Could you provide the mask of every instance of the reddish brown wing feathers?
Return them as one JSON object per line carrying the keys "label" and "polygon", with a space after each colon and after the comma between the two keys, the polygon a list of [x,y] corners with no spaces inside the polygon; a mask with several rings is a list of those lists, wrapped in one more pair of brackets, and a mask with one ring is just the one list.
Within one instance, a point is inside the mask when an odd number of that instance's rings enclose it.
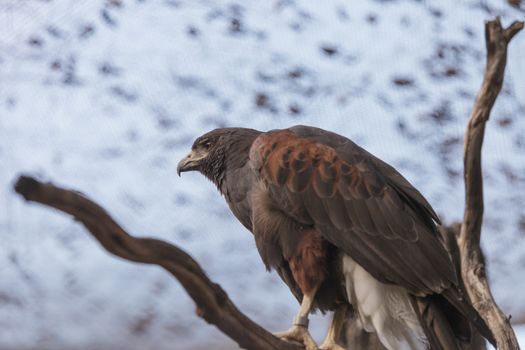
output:
{"label": "reddish brown wing feathers", "polygon": [[[322,146],[310,141],[299,138],[289,131],[285,130],[274,134],[268,134],[258,138],[252,148],[256,166],[261,166],[260,172],[267,181],[281,186],[286,185],[291,192],[302,192],[312,183],[319,195],[325,197],[329,197],[335,193],[336,177],[338,172],[334,167],[338,165],[333,159],[337,160],[335,153],[331,148]],[[325,165],[320,170],[321,160]],[[328,163],[329,158],[332,162]]]}
{"label": "reddish brown wing feathers", "polygon": [[[251,149],[250,156],[254,170],[267,183],[286,188],[292,193],[301,193],[313,200],[324,200],[325,208],[330,220],[341,230],[360,229],[370,234],[379,232],[386,237],[413,240],[417,239],[415,225],[410,217],[402,214],[405,206],[397,193],[382,180],[378,174],[360,163],[352,164],[340,158],[332,147],[307,139],[299,137],[289,129],[263,135],[256,139]],[[374,211],[387,218],[387,221],[375,220],[370,214]],[[310,210],[310,214],[321,222],[326,221],[314,210]]]}
{"label": "reddish brown wing feathers", "polygon": [[[434,228],[427,214],[414,206],[409,195],[388,183],[392,179],[373,164],[376,158],[341,136],[325,132],[319,136],[319,129],[307,129],[301,131],[312,133],[311,137],[300,137],[294,128],[263,133],[254,142],[250,150],[250,161],[257,178],[266,184],[269,195],[283,212],[305,225],[312,225],[320,231],[323,237],[352,257],[380,281],[402,285],[418,296],[440,291],[456,283],[454,270],[447,253],[436,237]],[[409,188],[416,192],[407,182]]]}
{"label": "reddish brown wing feathers", "polygon": [[334,149],[310,140],[298,137],[291,131],[285,130],[270,134],[265,134],[258,137],[252,146],[250,155],[255,170],[268,182],[281,186],[286,186],[291,192],[302,192],[310,185],[321,198],[330,198],[339,190],[345,197],[350,196],[357,198],[368,198],[372,192],[377,194],[381,189],[379,182],[373,173],[366,174],[353,165],[347,163],[339,159]]}

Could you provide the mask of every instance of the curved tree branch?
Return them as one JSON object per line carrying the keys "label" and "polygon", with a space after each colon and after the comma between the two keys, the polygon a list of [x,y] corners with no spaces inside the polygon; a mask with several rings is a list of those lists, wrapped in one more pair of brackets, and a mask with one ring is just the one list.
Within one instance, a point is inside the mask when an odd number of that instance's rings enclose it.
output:
{"label": "curved tree branch", "polygon": [[489,326],[496,339],[498,349],[503,350],[520,349],[514,333],[510,325],[509,318],[504,315],[495,302],[490,290],[486,276],[483,256],[480,247],[480,239],[483,214],[483,190],[481,160],[481,151],[484,135],[485,125],[489,118],[490,112],[501,89],[503,81],[507,54],[507,46],[510,41],[523,27],[523,22],[515,22],[506,29],[502,28],[499,18],[486,23],[485,34],[487,53],[487,59],[483,82],[472,111],[465,136],[464,155],[464,174],[466,197],[464,216],[458,239],[458,243],[461,257],[461,274],[471,300],[474,306]]}
{"label": "curved tree branch", "polygon": [[286,342],[276,337],[254,322],[237,309],[224,290],[217,284],[211,281],[196,261],[181,249],[164,241],[150,238],[139,238],[130,235],[111,218],[104,209],[78,192],[61,188],[49,183],[42,183],[30,177],[21,176],[15,185],[15,190],[27,200],[40,203],[52,207],[69,214],[82,223],[107,251],[124,259],[136,262],[159,265],[172,274],[182,285],[195,302],[197,306],[197,314],[209,323],[213,324],[223,332],[238,343],[240,347],[247,349],[262,350],[302,350],[302,346]]}

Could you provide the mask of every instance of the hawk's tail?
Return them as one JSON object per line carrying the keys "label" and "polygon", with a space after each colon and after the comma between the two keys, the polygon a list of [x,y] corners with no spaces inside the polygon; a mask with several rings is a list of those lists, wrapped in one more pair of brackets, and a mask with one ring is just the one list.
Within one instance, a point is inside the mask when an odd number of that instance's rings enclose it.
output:
{"label": "hawk's tail", "polygon": [[493,344],[495,343],[492,333],[476,311],[465,298],[459,298],[456,292],[451,289],[446,291],[445,290],[443,295],[433,295],[425,297],[412,297],[412,302],[429,343],[430,350],[456,350],[473,349],[477,348],[474,344],[480,341],[479,336],[472,328],[473,326],[484,337]]}

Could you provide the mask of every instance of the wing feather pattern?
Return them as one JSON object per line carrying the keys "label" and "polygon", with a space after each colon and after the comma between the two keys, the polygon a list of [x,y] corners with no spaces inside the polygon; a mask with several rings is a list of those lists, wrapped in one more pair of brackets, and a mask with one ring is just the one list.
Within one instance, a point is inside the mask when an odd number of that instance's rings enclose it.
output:
{"label": "wing feather pattern", "polygon": [[439,219],[425,199],[394,169],[343,137],[313,128],[295,127],[290,129],[274,131],[260,135],[254,142],[250,151],[250,163],[258,179],[268,187],[276,204],[286,213],[305,225],[315,226],[327,240],[349,255],[380,281],[400,285],[408,289],[414,295],[423,296],[440,292],[452,285],[457,285],[456,275],[448,254],[439,240],[435,226]]}

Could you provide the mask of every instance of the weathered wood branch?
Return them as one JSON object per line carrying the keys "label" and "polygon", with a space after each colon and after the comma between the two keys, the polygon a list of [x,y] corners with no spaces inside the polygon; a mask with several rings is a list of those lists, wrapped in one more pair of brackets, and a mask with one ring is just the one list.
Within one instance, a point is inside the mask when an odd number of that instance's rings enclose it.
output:
{"label": "weathered wood branch", "polygon": [[151,238],[139,238],[130,235],[113,220],[104,209],[78,192],[61,188],[49,183],[42,183],[30,177],[21,176],[15,185],[15,190],[27,200],[40,203],[57,209],[73,216],[75,220],[81,222],[106,250],[115,255],[130,261],[159,265],[172,274],[182,285],[197,305],[197,314],[208,322],[214,325],[245,349],[262,350],[302,350],[302,346],[286,342],[276,337],[254,322],[237,309],[224,290],[217,284],[211,281],[196,261],[180,248],[163,241]]}
{"label": "weathered wood branch", "polygon": [[485,34],[487,53],[487,59],[483,82],[475,102],[469,121],[465,136],[464,155],[465,207],[464,216],[458,239],[458,243],[461,259],[461,274],[470,298],[474,306],[487,323],[496,338],[498,350],[509,350],[520,349],[508,317],[501,311],[494,300],[486,277],[484,260],[480,247],[481,228],[483,215],[483,188],[481,162],[481,151],[486,123],[490,117],[490,112],[501,89],[505,71],[508,43],[523,27],[523,22],[515,22],[504,30],[501,24],[499,18],[486,23]]}

